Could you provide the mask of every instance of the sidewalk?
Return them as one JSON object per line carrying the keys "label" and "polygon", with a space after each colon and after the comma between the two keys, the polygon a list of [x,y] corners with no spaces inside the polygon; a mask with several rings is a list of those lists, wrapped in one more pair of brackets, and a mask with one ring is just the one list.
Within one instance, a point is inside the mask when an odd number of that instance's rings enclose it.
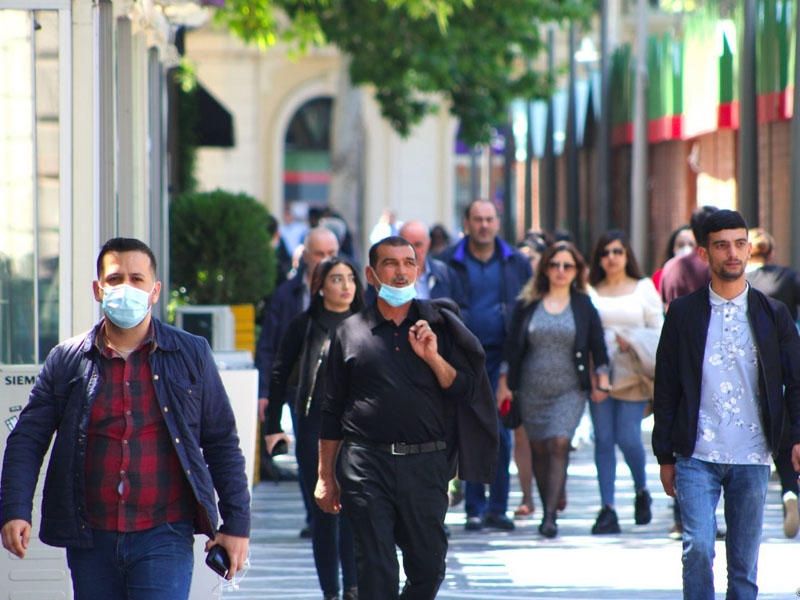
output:
{"label": "sidewalk", "polygon": [[[535,518],[517,522],[517,530],[507,533],[488,531],[465,533],[463,505],[450,509],[446,521],[452,532],[447,560],[447,574],[437,598],[445,600],[600,599],[672,599],[681,597],[681,544],[666,537],[671,524],[671,501],[660,488],[657,465],[650,454],[649,431],[643,431],[648,457],[648,483],[653,496],[653,522],[645,527],[633,525],[633,490],[627,468],[618,452],[617,508],[623,532],[619,535],[595,536],[588,534],[599,507],[591,443],[586,443],[572,454],[568,483],[568,506],[559,519],[559,537],[546,541],[536,532],[542,509],[537,503]],[[297,537],[305,516],[296,483],[276,483],[260,483],[254,490],[251,547],[251,567],[238,592],[225,592],[225,600],[321,599],[309,541]],[[796,598],[800,584],[800,542],[783,538],[779,483],[770,481],[759,567],[760,599],[772,600]],[[725,547],[721,541],[716,548],[715,574],[718,598],[724,598],[725,575]],[[516,476],[512,476],[511,510],[519,503],[520,495]]]}

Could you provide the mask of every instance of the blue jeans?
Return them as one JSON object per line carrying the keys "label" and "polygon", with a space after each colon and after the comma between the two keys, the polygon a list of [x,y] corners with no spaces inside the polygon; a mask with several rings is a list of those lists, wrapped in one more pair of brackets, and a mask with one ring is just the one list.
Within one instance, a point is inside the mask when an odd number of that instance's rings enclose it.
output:
{"label": "blue jeans", "polygon": [[646,457],[641,435],[641,423],[647,401],[622,401],[609,396],[602,402],[589,402],[593,426],[595,447],[594,454],[602,505],[614,507],[615,501],[616,457],[615,445],[619,447],[632,475],[636,492],[646,488]]}
{"label": "blue jeans", "polygon": [[726,550],[728,577],[727,598],[733,600],[756,599],[758,590],[756,582],[758,556],[761,538],[764,506],[770,469],[768,465],[736,465],[711,463],[692,458],[678,457],[676,465],[676,494],[681,507],[683,526],[683,580],[684,600],[714,600],[713,564],[716,527],[715,512],[722,488],[725,494]]}
{"label": "blue jeans", "polygon": [[[468,517],[481,517],[485,514],[502,515],[506,514],[510,487],[510,480],[509,469],[511,457],[511,432],[501,424],[498,414],[498,422],[499,444],[495,480],[490,484],[488,506],[486,496],[486,489],[484,483],[466,482],[465,487],[465,510]],[[492,390],[495,391],[498,383],[500,363],[502,359],[502,352],[487,349],[486,362],[486,367]]]}
{"label": "blue jeans", "polygon": [[189,521],[163,524],[143,531],[124,533],[93,529],[93,548],[66,548],[67,560],[71,573],[75,600],[95,600],[101,598],[124,598],[128,600],[173,600],[188,599],[194,562],[193,547],[193,526]]}

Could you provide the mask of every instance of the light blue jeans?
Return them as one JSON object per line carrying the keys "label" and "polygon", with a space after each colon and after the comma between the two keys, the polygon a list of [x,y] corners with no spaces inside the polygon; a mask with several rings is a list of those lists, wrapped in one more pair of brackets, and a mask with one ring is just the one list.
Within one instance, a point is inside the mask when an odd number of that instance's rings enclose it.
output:
{"label": "light blue jeans", "polygon": [[615,506],[616,452],[615,446],[619,446],[632,475],[636,492],[646,488],[646,459],[641,433],[641,423],[647,401],[622,401],[609,396],[602,403],[590,402],[590,411],[593,425],[595,449],[594,455],[602,504],[604,506]]}
{"label": "light blue jeans", "polygon": [[678,457],[676,465],[676,495],[681,507],[683,523],[683,587],[685,600],[714,600],[713,564],[716,527],[715,512],[723,488],[725,494],[726,548],[728,583],[726,598],[730,600],[748,600],[757,598],[758,588],[756,583],[758,555],[761,539],[764,506],[770,468],[766,465],[736,465],[711,463],[692,458]]}

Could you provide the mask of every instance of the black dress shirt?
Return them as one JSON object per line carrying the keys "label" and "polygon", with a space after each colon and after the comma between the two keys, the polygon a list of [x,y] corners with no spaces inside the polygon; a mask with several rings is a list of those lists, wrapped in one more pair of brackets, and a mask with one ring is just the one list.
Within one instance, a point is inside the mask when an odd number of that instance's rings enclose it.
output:
{"label": "black dress shirt", "polygon": [[[349,436],[381,443],[403,442],[418,443],[451,439],[454,422],[452,409],[454,404],[465,397],[472,384],[466,372],[457,370],[456,378],[448,389],[442,389],[430,367],[415,354],[408,340],[409,329],[418,319],[419,312],[414,301],[405,320],[398,326],[393,321],[384,319],[374,304],[344,321],[337,330],[331,347],[326,374],[326,396],[323,406],[321,438],[336,440]],[[438,338],[438,351],[447,361],[453,350],[453,343],[441,325],[431,325]]]}

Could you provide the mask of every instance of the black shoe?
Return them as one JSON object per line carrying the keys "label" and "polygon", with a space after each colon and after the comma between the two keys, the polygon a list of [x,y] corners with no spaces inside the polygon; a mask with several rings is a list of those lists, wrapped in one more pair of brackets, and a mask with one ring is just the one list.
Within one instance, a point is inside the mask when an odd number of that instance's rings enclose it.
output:
{"label": "black shoe", "polygon": [[539,532],[543,537],[551,539],[556,537],[558,532],[558,528],[554,520],[549,519],[545,518],[541,523],[538,528]]}
{"label": "black shoe", "polygon": [[311,529],[309,525],[305,525],[300,531],[298,536],[302,539],[309,539],[313,536],[312,535]]}
{"label": "black shoe", "polygon": [[487,513],[484,518],[483,523],[485,527],[508,531],[514,530],[515,528],[513,521],[504,514],[493,514]]}
{"label": "black shoe", "polygon": [[470,531],[480,531],[483,527],[483,522],[481,518],[476,516],[470,516],[466,518],[465,526],[465,530]]}
{"label": "black shoe", "polygon": [[651,495],[647,489],[643,489],[636,493],[634,510],[635,522],[638,525],[642,525],[649,524],[652,519],[651,505],[652,501]]}
{"label": "black shoe", "polygon": [[617,534],[621,532],[617,516],[615,510],[608,506],[604,506],[601,510],[594,525],[591,530],[591,533],[595,535],[602,534]]}

